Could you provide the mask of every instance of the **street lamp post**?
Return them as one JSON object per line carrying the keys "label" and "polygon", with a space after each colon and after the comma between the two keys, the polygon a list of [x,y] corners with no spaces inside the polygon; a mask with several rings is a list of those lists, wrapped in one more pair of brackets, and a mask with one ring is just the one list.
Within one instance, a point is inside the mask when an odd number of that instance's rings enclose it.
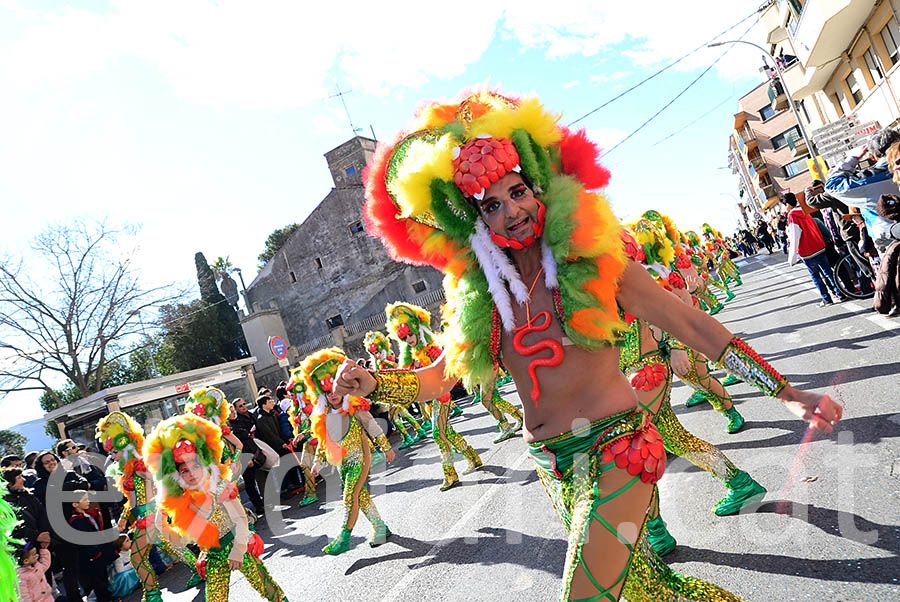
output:
{"label": "street lamp post", "polygon": [[749,45],[754,47],[761,51],[764,56],[768,57],[775,69],[788,100],[788,102],[797,123],[802,136],[810,152],[816,171],[819,175],[819,179],[823,181],[825,180],[824,172],[819,164],[815,148],[807,133],[806,129],[800,117],[793,100],[792,95],[783,76],[783,71],[774,56],[761,46],[752,42],[741,40],[730,40],[728,41],[714,42],[707,45],[709,47],[715,47],[730,44],[740,43]]}

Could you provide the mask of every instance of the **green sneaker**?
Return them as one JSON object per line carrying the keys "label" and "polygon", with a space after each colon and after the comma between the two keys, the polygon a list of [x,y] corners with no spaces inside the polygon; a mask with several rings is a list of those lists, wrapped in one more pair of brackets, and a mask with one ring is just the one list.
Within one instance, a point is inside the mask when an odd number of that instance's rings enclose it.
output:
{"label": "green sneaker", "polygon": [[729,374],[722,382],[722,386],[731,386],[742,382],[742,380],[738,378],[733,375]]}
{"label": "green sneaker", "polygon": [[740,278],[736,278],[736,285],[734,286],[740,286],[743,284],[741,279]]}
{"label": "green sneaker", "polygon": [[[144,592],[143,602],[164,602],[159,589]],[[197,573],[194,574],[199,577]]]}
{"label": "green sneaker", "polygon": [[386,543],[387,539],[393,534],[384,522],[380,520],[378,524],[374,528],[373,534],[368,541],[369,547],[376,547]]}
{"label": "green sneaker", "polygon": [[695,391],[689,399],[685,403],[685,407],[693,407],[701,404],[707,402],[706,398],[701,391]]}
{"label": "green sneaker", "polygon": [[726,302],[731,300],[734,299],[736,295],[730,290],[726,290]]}
{"label": "green sneaker", "polygon": [[516,430],[513,426],[508,423],[504,423],[501,427],[499,436],[493,441],[494,445],[516,436]]}
{"label": "green sneaker", "polygon": [[426,429],[423,427],[416,431],[416,435],[415,440],[416,442],[421,440],[427,437]]}
{"label": "green sneaker", "polygon": [[418,440],[412,437],[408,434],[407,434],[403,436],[404,441],[403,442],[399,447],[398,449],[404,449],[404,448],[408,447],[417,441]]}
{"label": "green sneaker", "polygon": [[671,552],[676,546],[676,540],[668,531],[665,523],[660,515],[655,518],[647,521],[646,526],[646,530],[647,536],[653,548],[659,556],[663,556]]}
{"label": "green sneaker", "polygon": [[339,536],[323,547],[322,551],[329,555],[338,555],[349,550],[350,546],[350,540],[351,530],[344,528]]}
{"label": "green sneaker", "polygon": [[711,309],[710,308],[709,315],[714,315],[720,312],[724,307],[725,306],[720,303],[715,307]]}
{"label": "green sneaker", "polygon": [[309,496],[311,497],[306,497],[299,503],[299,507],[304,507],[312,504],[318,501],[318,497],[314,496]]}
{"label": "green sneaker", "polygon": [[728,418],[727,432],[731,434],[735,433],[742,429],[745,423],[745,419],[743,417],[733,405],[732,408],[724,411],[724,415]]}
{"label": "green sneaker", "polygon": [[455,404],[451,410],[450,416],[453,417],[459,416],[459,415],[463,414],[463,410],[457,406]]}
{"label": "green sneaker", "polygon": [[767,491],[764,487],[757,482],[744,471],[739,471],[737,475],[725,483],[729,490],[727,495],[720,500],[713,508],[714,513],[719,516],[726,516],[738,513],[744,506],[761,501]]}
{"label": "green sneaker", "polygon": [[197,586],[204,582],[204,579],[198,572],[194,571],[191,577],[187,582],[185,588],[192,588]]}
{"label": "green sneaker", "polygon": [[384,454],[380,451],[373,451],[371,455],[371,466],[375,466],[383,462],[385,462],[385,458]]}

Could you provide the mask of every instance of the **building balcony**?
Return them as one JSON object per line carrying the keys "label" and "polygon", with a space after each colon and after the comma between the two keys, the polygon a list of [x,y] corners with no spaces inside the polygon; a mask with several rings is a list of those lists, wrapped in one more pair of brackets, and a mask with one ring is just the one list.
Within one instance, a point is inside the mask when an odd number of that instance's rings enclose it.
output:
{"label": "building balcony", "polygon": [[768,170],[768,168],[766,164],[760,157],[750,159],[750,163],[756,171],[756,172],[760,173],[764,172]]}
{"label": "building balcony", "polygon": [[766,199],[771,199],[778,196],[774,184],[769,184],[760,188],[764,196],[765,195]]}
{"label": "building balcony", "polygon": [[800,136],[792,133],[787,138],[788,145],[792,152],[792,156],[795,158],[809,154],[809,150],[804,139]]}
{"label": "building balcony", "polygon": [[769,84],[768,91],[768,96],[773,110],[777,112],[786,109],[788,106],[788,100],[781,82],[777,79],[775,79]]}
{"label": "building balcony", "polygon": [[766,44],[775,44],[784,40],[789,36],[784,26],[782,14],[777,3],[773,3],[760,14],[760,23],[766,38]]}
{"label": "building balcony", "polygon": [[788,26],[788,32],[799,60],[805,68],[822,66],[845,51],[866,21],[877,0],[807,0],[803,5],[795,25]]}

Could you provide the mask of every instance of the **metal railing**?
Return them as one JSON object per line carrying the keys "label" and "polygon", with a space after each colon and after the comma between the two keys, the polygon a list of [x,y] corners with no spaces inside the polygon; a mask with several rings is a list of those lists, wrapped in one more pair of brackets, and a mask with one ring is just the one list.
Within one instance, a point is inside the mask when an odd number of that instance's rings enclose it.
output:
{"label": "metal railing", "polygon": [[[386,322],[386,315],[383,311],[378,313],[344,326],[346,332],[348,336],[352,336],[368,330],[377,330],[383,328]],[[412,299],[409,303],[423,307],[429,307],[440,303],[444,301],[445,295],[443,288],[439,288],[427,292]]]}
{"label": "metal railing", "polygon": [[300,357],[304,357],[312,352],[322,348],[333,346],[335,343],[331,334],[329,333],[325,335],[307,342],[297,347],[297,351]]}

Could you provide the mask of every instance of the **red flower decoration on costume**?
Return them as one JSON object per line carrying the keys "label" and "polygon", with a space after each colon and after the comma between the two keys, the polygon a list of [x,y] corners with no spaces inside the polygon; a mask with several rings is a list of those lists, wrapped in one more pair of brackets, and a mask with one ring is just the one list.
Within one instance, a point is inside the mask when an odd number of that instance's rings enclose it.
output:
{"label": "red flower decoration on costume", "polygon": [[149,521],[149,516],[144,516],[136,521],[135,524],[135,528],[140,529],[147,529]]}
{"label": "red flower decoration on costume", "polygon": [[628,231],[622,230],[621,237],[623,241],[625,254],[633,260],[640,262],[643,262],[646,258],[643,247],[637,243],[633,236]]}
{"label": "red flower decoration on costume", "polygon": [[112,451],[113,447],[113,442],[111,437],[107,437],[103,444],[103,449],[108,453]]}
{"label": "red flower decoration on costume", "polygon": [[185,462],[188,456],[192,456],[197,454],[195,445],[190,440],[180,440],[174,447],[172,451],[175,462],[180,463]]}
{"label": "red flower decoration on costume", "polygon": [[630,383],[633,388],[644,391],[651,391],[660,385],[665,379],[666,375],[666,371],[665,367],[659,364],[650,364],[636,372],[631,376]]}
{"label": "red flower decoration on costume", "polygon": [[393,354],[389,354],[387,357],[387,359],[388,361],[396,363],[396,358]]}
{"label": "red flower decoration on costume", "polygon": [[333,382],[333,376],[329,374],[326,378],[318,380],[323,391],[328,392],[332,391],[334,383]]}
{"label": "red flower decoration on costume", "polygon": [[317,447],[318,445],[318,440],[317,438],[313,438],[309,440],[309,444],[313,447]]}
{"label": "red flower decoration on costume", "polygon": [[690,258],[687,254],[682,254],[676,259],[675,267],[679,269],[684,269],[688,268],[692,266],[692,262]]}
{"label": "red flower decoration on costume", "polygon": [[483,193],[490,185],[506,175],[510,172],[515,171],[519,164],[519,156],[516,148],[510,140],[503,138],[479,138],[468,142],[461,146],[457,155],[453,161],[454,175],[454,184],[467,196],[475,196]]}
{"label": "red flower decoration on costume", "polygon": [[440,348],[435,345],[431,345],[426,351],[426,353],[431,360],[437,360],[440,356],[442,352]]}
{"label": "red flower decoration on costume", "polygon": [[205,406],[202,404],[197,404],[199,405],[195,405],[192,411],[195,415],[202,417],[205,417]]}
{"label": "red flower decoration on costume", "polygon": [[396,333],[399,339],[405,339],[410,333],[410,329],[408,323],[403,322],[396,329]]}
{"label": "red flower decoration on costume", "polygon": [[641,480],[646,483],[654,484],[661,478],[665,470],[666,454],[662,439],[654,425],[650,422],[645,429],[612,442],[603,449],[602,461],[605,463],[614,462],[617,467],[625,470],[632,476],[640,475]]}
{"label": "red flower decoration on costume", "polygon": [[134,491],[134,487],[133,476],[129,475],[129,476],[123,478],[121,482],[122,488],[127,491]]}
{"label": "red flower decoration on costume", "polygon": [[139,460],[135,463],[133,468],[134,472],[142,472],[146,473],[148,470],[143,460]]}
{"label": "red flower decoration on costume", "polygon": [[254,532],[251,535],[247,550],[252,556],[258,558],[264,550],[264,543],[259,534]]}
{"label": "red flower decoration on costume", "polygon": [[677,272],[672,271],[668,277],[668,282],[673,288],[682,289],[686,288],[685,282],[682,276]]}
{"label": "red flower decoration on costume", "polygon": [[373,342],[369,344],[369,351],[374,354],[375,353],[379,350],[378,349],[376,343]]}
{"label": "red flower decoration on costume", "polygon": [[229,482],[225,486],[219,498],[219,502],[223,502],[229,499],[236,499],[238,495],[238,491],[237,487],[234,483]]}
{"label": "red flower decoration on costume", "polygon": [[205,580],[207,578],[206,567],[206,558],[202,559],[198,559],[195,564],[196,569],[201,578]]}
{"label": "red flower decoration on costume", "polygon": [[221,428],[222,435],[225,436],[230,435],[232,432],[229,426],[227,425],[222,425]]}

